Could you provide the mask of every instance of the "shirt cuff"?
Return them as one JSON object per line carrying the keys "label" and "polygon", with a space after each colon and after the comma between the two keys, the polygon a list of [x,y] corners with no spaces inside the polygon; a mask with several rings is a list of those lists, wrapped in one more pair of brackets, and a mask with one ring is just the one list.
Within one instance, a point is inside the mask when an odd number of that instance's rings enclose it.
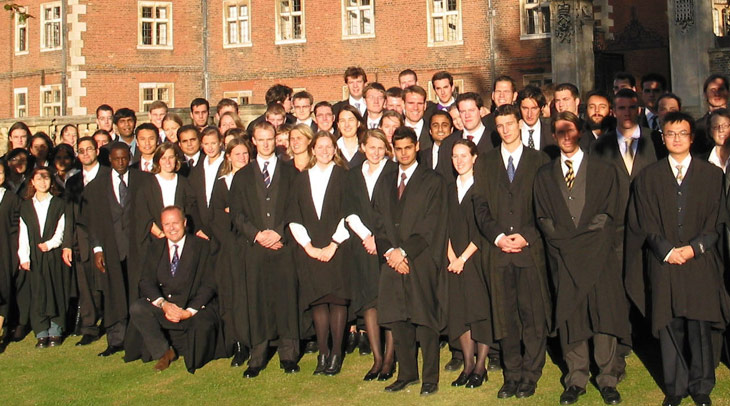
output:
{"label": "shirt cuff", "polygon": [[345,220],[341,219],[334,234],[332,236],[332,240],[339,245],[350,237],[350,235],[345,226]]}
{"label": "shirt cuff", "polygon": [[357,236],[362,240],[368,238],[372,233],[362,222],[358,215],[354,214],[350,214],[352,215],[347,216],[345,220],[350,227]]}
{"label": "shirt cuff", "polygon": [[96,246],[98,247],[94,247],[93,250],[94,253],[98,253],[103,252],[103,248],[100,246]]}
{"label": "shirt cuff", "polygon": [[192,316],[195,316],[198,311],[198,310],[191,308],[187,308],[186,310],[190,312]]}
{"label": "shirt cuff", "polygon": [[161,308],[162,305],[164,301],[164,299],[163,297],[159,297],[150,303],[154,304],[153,305],[159,308]]}
{"label": "shirt cuff", "polygon": [[300,246],[305,247],[311,242],[311,238],[310,238],[306,229],[303,225],[296,223],[290,223],[289,226],[292,234],[294,238]]}
{"label": "shirt cuff", "polygon": [[674,248],[672,248],[664,258],[663,262],[668,262],[668,260],[671,255],[674,251]]}
{"label": "shirt cuff", "polygon": [[494,243],[495,244],[493,245],[498,246],[498,242],[504,237],[507,236],[503,233],[501,233],[495,238]]}

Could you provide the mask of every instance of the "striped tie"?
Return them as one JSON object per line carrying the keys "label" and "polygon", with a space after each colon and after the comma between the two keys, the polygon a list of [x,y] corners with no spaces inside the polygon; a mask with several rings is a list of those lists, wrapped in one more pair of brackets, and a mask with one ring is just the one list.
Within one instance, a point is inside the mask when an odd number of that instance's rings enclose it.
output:
{"label": "striped tie", "polygon": [[573,164],[571,160],[566,160],[565,163],[568,169],[568,170],[565,176],[565,179],[568,190],[572,190],[573,184],[574,184],[575,176],[573,169]]}
{"label": "striped tie", "polygon": [[265,162],[264,165],[262,173],[263,175],[263,180],[266,187],[267,188],[271,185],[271,180],[270,175],[268,169],[269,162]]}
{"label": "striped tie", "polygon": [[175,277],[179,263],[180,257],[179,259],[178,246],[177,244],[173,244],[174,251],[170,266],[172,276]]}
{"label": "striped tie", "polygon": [[681,185],[682,182],[684,177],[683,172],[682,174],[683,165],[679,164],[681,165],[676,165],[677,172],[677,176],[676,177],[677,183]]}

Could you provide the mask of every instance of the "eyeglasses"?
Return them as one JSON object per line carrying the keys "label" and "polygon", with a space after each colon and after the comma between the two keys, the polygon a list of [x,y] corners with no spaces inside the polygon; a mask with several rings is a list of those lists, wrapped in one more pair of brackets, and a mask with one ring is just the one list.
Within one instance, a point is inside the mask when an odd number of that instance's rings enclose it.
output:
{"label": "eyeglasses", "polygon": [[679,138],[684,139],[689,137],[690,133],[687,131],[675,132],[669,131],[664,133],[664,137],[667,138]]}
{"label": "eyeglasses", "polygon": [[714,131],[724,131],[730,128],[730,123],[726,123],[728,124],[721,124],[716,126],[712,126],[711,129]]}
{"label": "eyeglasses", "polygon": [[89,154],[96,150],[97,149],[91,146],[86,148],[81,148],[77,149],[77,152],[79,155],[84,154]]}

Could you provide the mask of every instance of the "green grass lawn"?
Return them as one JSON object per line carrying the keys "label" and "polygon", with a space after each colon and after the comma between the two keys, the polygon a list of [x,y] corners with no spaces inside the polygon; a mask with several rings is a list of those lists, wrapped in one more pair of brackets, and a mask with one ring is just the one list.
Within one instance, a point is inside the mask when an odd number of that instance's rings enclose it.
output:
{"label": "green grass lawn", "polygon": [[[106,347],[103,339],[83,348],[73,346],[80,337],[70,337],[61,347],[39,350],[34,348],[35,340],[31,335],[22,342],[10,345],[0,357],[0,405],[6,406],[30,404],[159,405],[197,404],[236,405],[429,405],[557,405],[562,388],[559,369],[549,358],[535,396],[527,399],[498,400],[495,396],[502,383],[502,373],[493,373],[482,387],[476,389],[452,388],[449,383],[457,377],[458,372],[442,372],[439,393],[426,398],[419,397],[419,384],[399,393],[385,393],[383,389],[389,382],[363,382],[362,378],[371,366],[372,357],[354,354],[347,357],[341,374],[335,377],[312,376],[316,361],[316,354],[305,355],[300,363],[302,372],[286,376],[279,368],[276,355],[257,379],[242,379],[243,368],[230,368],[228,359],[214,361],[192,375],[186,372],[182,360],[177,361],[166,371],[158,373],[153,370],[153,363],[133,362],[125,365],[119,354],[103,360],[95,355]],[[637,355],[633,353],[628,360],[627,377],[619,386],[625,405],[660,405],[664,395]],[[724,364],[717,369],[717,385],[712,395],[714,405],[730,405],[730,370]],[[603,405],[597,389],[592,384],[577,405]],[[445,348],[442,352],[442,367],[448,361],[449,353]],[[686,399],[683,404],[692,405],[691,399]]]}

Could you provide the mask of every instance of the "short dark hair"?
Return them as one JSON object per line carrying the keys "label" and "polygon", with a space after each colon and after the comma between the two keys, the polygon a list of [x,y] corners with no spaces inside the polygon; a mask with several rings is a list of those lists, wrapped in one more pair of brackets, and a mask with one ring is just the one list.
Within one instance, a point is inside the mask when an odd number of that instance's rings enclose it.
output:
{"label": "short dark hair", "polygon": [[644,83],[649,82],[657,82],[660,86],[663,91],[667,90],[667,79],[662,75],[658,73],[651,72],[641,77],[640,83],[642,88],[643,88]]}
{"label": "short dark hair", "polygon": [[159,129],[154,124],[150,123],[143,123],[136,127],[135,132],[134,130],[135,140],[140,132],[140,131],[145,130],[153,131],[156,135],[156,137],[159,141],[160,134],[159,133]]}
{"label": "short dark hair", "polygon": [[210,106],[208,101],[206,99],[202,98],[196,98],[194,99],[193,99],[190,105],[190,110],[192,111],[194,107],[200,106],[201,105],[205,105],[207,110],[210,110]]}
{"label": "short dark hair", "polygon": [[183,133],[190,131],[194,132],[196,136],[200,141],[201,137],[201,136],[200,132],[196,126],[192,124],[188,124],[180,127],[177,132],[178,138],[179,139]]}
{"label": "short dark hair", "polygon": [[[83,136],[85,137],[80,137],[77,141],[77,149],[79,144],[83,142],[90,142],[95,149],[98,149],[98,144],[94,138],[92,137],[94,136]],[[100,130],[103,131],[105,130]]]}
{"label": "short dark hair", "polygon": [[613,108],[613,102],[612,97],[609,96],[607,92],[597,89],[596,89],[589,91],[586,95],[585,101],[588,103],[588,100],[592,97],[599,97],[603,98],[608,101],[609,108]]}
{"label": "short dark hair", "polygon": [[447,118],[452,128],[453,128],[453,120],[451,116],[447,111],[441,110],[436,110],[436,111],[432,113],[429,119],[429,128],[431,124],[433,119],[433,118],[438,116],[442,116]]}
{"label": "short dark hair", "polygon": [[270,123],[268,121],[262,120],[255,124],[252,128],[251,133],[251,135],[252,139],[255,134],[256,130],[261,129],[271,131],[272,134],[276,135],[276,130],[274,126]]}
{"label": "short dark hair", "polygon": [[421,87],[417,85],[407,86],[403,91],[403,95],[402,97],[404,101],[408,93],[409,94],[414,93],[423,97],[425,102],[426,98],[427,100],[427,95],[426,90]]}
{"label": "short dark hair", "polygon": [[113,151],[118,150],[123,150],[127,152],[130,156],[131,158],[131,153],[129,145],[124,142],[120,141],[117,141],[110,144],[109,149],[110,155]]}
{"label": "short dark hair", "polygon": [[264,115],[264,117],[268,117],[271,115],[281,115],[285,116],[286,115],[286,111],[285,110],[281,104],[276,102],[273,102],[268,105]]}
{"label": "short dark hair", "polygon": [[418,139],[416,135],[415,130],[409,127],[405,126],[401,126],[396,129],[393,135],[392,141],[394,145],[396,141],[404,139],[410,139],[414,144],[418,144]]}
{"label": "short dark hair", "polygon": [[496,108],[494,112],[495,118],[503,116],[513,115],[518,122],[521,118],[521,115],[519,107],[509,103],[500,106]]}
{"label": "short dark hair", "polygon": [[416,83],[418,81],[418,77],[415,71],[411,69],[407,69],[403,70],[399,73],[398,78],[400,81],[400,78],[404,76],[411,75],[416,79]]}
{"label": "short dark hair", "polygon": [[467,92],[458,95],[455,101],[454,105],[458,108],[459,104],[464,101],[469,100],[473,100],[476,104],[480,110],[483,105],[483,100],[481,96],[477,93],[473,92]]}
{"label": "short dark hair", "polygon": [[322,107],[327,107],[333,112],[334,112],[332,104],[327,101],[321,101],[314,105],[314,107],[313,112],[315,116],[318,109]]}
{"label": "short dark hair", "polygon": [[348,76],[349,77],[355,78],[359,77],[363,77],[363,81],[367,83],[367,76],[363,68],[362,68],[358,66],[349,66],[345,71],[343,77],[345,83],[347,83]]}
{"label": "short dark hair", "polygon": [[620,71],[615,73],[613,77],[613,81],[620,80],[628,80],[631,87],[635,87],[636,85],[636,81],[635,77],[631,74],[627,72],[623,71]]}
{"label": "short dark hair", "polygon": [[513,92],[516,91],[517,87],[516,88],[516,83],[513,78],[507,75],[501,75],[495,79],[493,89],[496,88],[496,84],[500,82],[508,82],[511,84]]}
{"label": "short dark hair", "polygon": [[112,113],[112,115],[114,115],[114,111],[112,107],[110,105],[106,104],[101,104],[103,105],[98,106],[95,113],[98,118],[99,112],[104,111],[108,111]]}
{"label": "short dark hair", "polygon": [[712,121],[715,117],[719,116],[724,117],[730,119],[730,111],[726,108],[720,108],[715,110],[710,114],[710,118],[709,122],[712,123]]}
{"label": "short dark hair", "polygon": [[679,108],[681,110],[682,105],[682,101],[680,97],[673,93],[663,93],[657,100],[656,102],[657,108],[662,99],[669,98],[676,100]]}
{"label": "short dark hair", "polygon": [[455,141],[452,147],[452,151],[453,153],[453,148],[457,146],[458,145],[463,145],[467,147],[471,156],[478,156],[479,154],[478,148],[474,142],[470,140],[462,138],[459,138],[459,139]]}
{"label": "short dark hair", "polygon": [[156,100],[151,103],[148,108],[148,111],[150,111],[161,108],[164,108],[167,113],[168,107],[168,106],[165,102],[160,100]]}
{"label": "short dark hair", "polygon": [[132,118],[135,126],[136,126],[136,115],[134,111],[128,108],[121,108],[114,113],[113,122],[116,125],[120,119],[125,118]]}
{"label": "short dark hair", "polygon": [[267,105],[274,103],[282,103],[292,96],[293,90],[291,87],[281,84],[275,84],[269,88],[266,92],[265,97],[265,101]]}
{"label": "short dark hair", "polygon": [[386,91],[386,97],[403,98],[403,91],[404,90],[399,87],[396,86],[389,88]]}
{"label": "short dark hair", "polygon": [[[101,129],[97,129],[91,136],[92,138],[98,134],[102,134],[106,136],[109,140],[110,141],[112,140],[111,135],[107,130]],[[77,142],[78,144],[78,141]]]}
{"label": "short dark hair", "polygon": [[308,99],[310,103],[310,105],[314,103],[314,98],[312,94],[306,91],[300,91],[292,95],[292,101],[298,99]]}
{"label": "short dark hair", "polygon": [[639,99],[638,93],[633,90],[628,88],[623,88],[618,91],[614,96],[614,100],[620,98],[627,98],[640,100]]}
{"label": "short dark hair", "polygon": [[580,98],[580,93],[576,85],[566,82],[557,85],[554,90],[554,93],[561,91],[569,90],[574,98]]}
{"label": "short dark hair", "polygon": [[707,92],[707,88],[711,82],[716,81],[714,80],[720,79],[723,81],[725,90],[730,90],[730,85],[728,81],[728,78],[724,75],[716,73],[709,76],[705,81],[703,87],[703,92],[705,93]]}
{"label": "short dark hair", "polygon": [[386,97],[386,91],[384,87],[381,83],[377,82],[369,82],[365,87],[363,91],[363,95],[367,95],[368,91],[375,90],[381,93],[382,93],[383,97]]}
{"label": "short dark hair", "polygon": [[450,85],[453,86],[453,77],[449,72],[445,71],[439,71],[432,76],[431,83],[434,84],[436,80],[437,81],[439,80],[448,79]]}
{"label": "short dark hair", "polygon": [[210,135],[214,135],[220,140],[218,141],[223,141],[223,137],[220,131],[217,127],[213,126],[209,126],[204,128],[201,132],[201,139],[206,136]]}
{"label": "short dark hair", "polygon": [[537,103],[539,108],[543,108],[546,104],[546,99],[540,88],[533,85],[529,85],[524,88],[518,92],[518,95],[516,100],[516,104],[519,108],[523,100],[529,99],[533,99]]}
{"label": "short dark hair", "polygon": [[217,104],[216,108],[216,112],[218,113],[225,107],[230,106],[234,107],[234,108],[237,114],[239,110],[239,108],[238,103],[234,100],[230,98],[222,98]]}
{"label": "short dark hair", "polygon": [[554,134],[556,131],[556,125],[557,121],[568,121],[574,124],[575,127],[580,133],[581,129],[581,122],[579,117],[575,114],[569,111],[565,111],[558,113],[552,117],[551,124],[551,129]]}
{"label": "short dark hair", "polygon": [[662,126],[662,131],[667,124],[671,124],[678,123],[684,121],[688,122],[690,126],[690,133],[692,137],[694,137],[695,127],[695,122],[694,118],[690,115],[684,112],[680,111],[675,111],[665,114]]}

